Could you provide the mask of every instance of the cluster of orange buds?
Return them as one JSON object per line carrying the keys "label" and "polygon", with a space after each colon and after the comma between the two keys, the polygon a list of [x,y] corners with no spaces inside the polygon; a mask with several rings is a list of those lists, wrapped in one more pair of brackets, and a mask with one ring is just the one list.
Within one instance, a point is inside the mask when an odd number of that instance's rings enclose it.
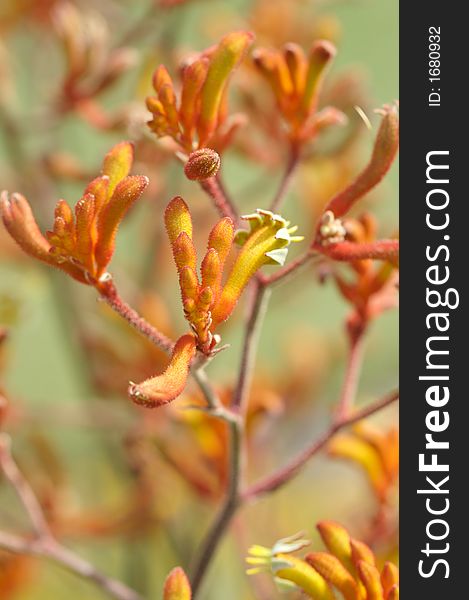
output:
{"label": "cluster of orange buds", "polygon": [[322,40],[314,43],[307,58],[301,46],[294,43],[288,43],[280,50],[257,49],[254,54],[254,63],[269,83],[274,93],[278,107],[288,126],[288,133],[291,143],[296,147],[316,137],[321,130],[331,125],[346,123],[346,117],[342,112],[332,107],[327,107],[318,111],[319,98],[323,85],[323,79],[328,67],[336,53],[335,47],[328,41]]}
{"label": "cluster of orange buds", "polygon": [[[265,265],[284,265],[290,243],[301,241],[304,237],[291,235],[298,230],[282,217],[269,211],[258,209],[255,213],[243,216],[250,224],[250,230],[239,230],[235,235],[233,223],[229,217],[222,218],[210,232],[207,251],[201,264],[201,279],[197,274],[197,256],[192,237],[193,229],[191,215],[188,207],[182,198],[176,197],[169,204],[165,213],[165,222],[178,273],[184,313],[194,333],[182,336],[177,342],[168,369],[161,375],[148,379],[139,385],[131,384],[129,391],[131,398],[137,403],[149,407],[158,406],[169,402],[182,392],[185,386],[190,364],[196,349],[208,358],[221,349],[216,347],[221,338],[215,333],[216,328],[230,316],[249,280]],[[222,283],[223,272],[226,259],[234,242],[239,244],[241,248],[224,283]]]}
{"label": "cluster of orange buds", "polygon": [[181,567],[175,567],[168,575],[164,583],[163,596],[162,600],[191,600],[192,594],[190,583],[184,571]]}
{"label": "cluster of orange buds", "polygon": [[67,69],[62,89],[61,106],[63,110],[77,109],[97,125],[104,125],[105,118],[98,107],[90,101],[113,84],[136,62],[136,56],[134,50],[130,48],[123,48],[111,49],[109,31],[106,23],[97,13],[81,13],[74,4],[62,2],[53,10],[53,21],[56,32],[62,44],[66,58]]}
{"label": "cluster of orange buds", "polygon": [[352,461],[364,471],[379,503],[386,502],[397,481],[399,469],[399,436],[398,431],[394,426],[385,432],[367,423],[360,422],[349,432],[336,435],[328,446],[328,453],[332,456]]}
{"label": "cluster of orange buds", "polygon": [[[354,280],[346,279],[338,271],[333,274],[343,296],[353,305],[354,309],[348,320],[348,329],[352,340],[361,334],[371,319],[377,316],[384,310],[396,305],[397,269],[399,257],[399,239],[376,239],[377,225],[373,217],[366,213],[357,218],[343,219],[357,201],[378,185],[390,168],[397,153],[399,142],[399,120],[396,106],[385,106],[381,112],[382,118],[370,161],[354,181],[330,200],[320,218],[313,244],[313,249],[335,261],[347,262],[355,275]],[[383,261],[379,267],[374,267],[373,260]]]}
{"label": "cluster of orange buds", "polygon": [[77,202],[74,213],[65,200],[59,200],[56,206],[53,230],[42,234],[37,224],[28,201],[21,194],[3,192],[0,201],[0,213],[6,228],[12,237],[26,253],[50,265],[61,269],[80,282],[98,287],[109,277],[106,270],[114,251],[116,234],[121,221],[129,209],[141,195],[148,184],[148,179],[144,176],[129,176],[133,160],[133,145],[129,142],[122,142],[113,147],[104,160],[101,174],[88,184],[81,199]]}
{"label": "cluster of orange buds", "polygon": [[310,544],[298,536],[279,540],[271,549],[256,545],[250,548],[247,562],[254,567],[248,570],[248,574],[254,574],[265,571],[272,573],[279,588],[298,589],[315,600],[335,600],[333,589],[338,590],[346,600],[399,600],[399,573],[397,568],[392,562],[386,562],[381,571],[377,568],[375,555],[366,544],[351,537],[345,528],[335,522],[323,521],[317,527],[328,552],[311,552],[302,559],[291,555]]}
{"label": "cluster of orange buds", "polygon": [[227,103],[228,83],[231,75],[244,58],[253,40],[253,33],[241,31],[231,33],[223,37],[218,44],[204,51],[181,66],[182,85],[179,102],[177,98],[175,88],[170,75],[163,65],[159,66],[153,75],[153,86],[157,95],[146,98],[147,109],[152,113],[152,119],[148,124],[151,130],[159,137],[171,136],[182,151],[189,154],[194,150],[210,146],[220,151],[228,145],[241,120],[235,116],[229,119]]}

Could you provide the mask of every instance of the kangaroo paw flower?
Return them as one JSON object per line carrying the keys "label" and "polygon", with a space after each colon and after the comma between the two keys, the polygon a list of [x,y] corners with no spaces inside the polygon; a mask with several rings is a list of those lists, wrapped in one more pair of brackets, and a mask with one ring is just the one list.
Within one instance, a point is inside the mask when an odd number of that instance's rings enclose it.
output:
{"label": "kangaroo paw flower", "polygon": [[[254,38],[250,32],[240,31],[225,35],[217,45],[205,51],[182,67],[182,87],[180,99],[177,98],[173,81],[166,68],[160,65],[153,76],[153,85],[156,95],[146,98],[147,109],[153,114],[148,126],[157,137],[171,137],[187,155],[196,150],[203,149],[212,146],[221,151],[231,140],[234,128],[239,122],[229,118],[227,114],[227,89],[230,77],[243,60]],[[200,168],[193,168],[189,165],[186,169],[186,174],[191,179],[200,179],[199,172]],[[215,171],[219,168],[212,162],[209,171]]]}
{"label": "kangaroo paw flower", "polygon": [[181,394],[185,387],[189,371],[190,365],[195,353],[195,340],[194,336],[190,334],[186,334],[176,342],[170,362],[167,368],[162,374],[148,379],[139,384],[131,383],[128,392],[131,399],[136,404],[149,408],[155,408],[169,403]]}
{"label": "kangaroo paw flower", "polygon": [[122,220],[129,209],[141,195],[148,184],[148,179],[143,176],[129,176],[133,160],[133,145],[129,142],[123,142],[114,146],[104,159],[102,173],[88,185],[73,211],[65,200],[59,200],[56,206],[53,228],[44,235],[40,232],[29,204],[25,198],[19,194],[11,194],[3,193],[0,202],[1,215],[4,223],[11,236],[25,252],[40,260],[65,271],[75,279],[85,284],[98,285],[114,253],[116,233]]}

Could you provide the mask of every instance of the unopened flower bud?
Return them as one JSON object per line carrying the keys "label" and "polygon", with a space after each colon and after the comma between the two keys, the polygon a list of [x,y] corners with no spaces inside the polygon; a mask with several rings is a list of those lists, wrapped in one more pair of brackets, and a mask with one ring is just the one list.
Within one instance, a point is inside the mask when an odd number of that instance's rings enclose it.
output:
{"label": "unopened flower bud", "polygon": [[209,148],[203,148],[191,153],[184,168],[184,172],[188,179],[201,181],[215,176],[219,170],[220,164],[220,157],[217,152]]}

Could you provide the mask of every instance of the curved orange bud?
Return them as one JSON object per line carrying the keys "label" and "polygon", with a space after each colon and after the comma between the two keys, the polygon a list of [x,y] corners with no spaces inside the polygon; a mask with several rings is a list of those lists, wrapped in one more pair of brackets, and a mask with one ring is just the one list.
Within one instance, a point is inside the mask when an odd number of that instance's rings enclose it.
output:
{"label": "curved orange bud", "polygon": [[308,66],[304,51],[300,46],[294,43],[287,43],[284,47],[283,51],[286,63],[288,67],[296,95],[300,95],[303,93],[306,81],[306,75]]}
{"label": "curved orange bud", "polygon": [[232,220],[228,217],[224,217],[214,226],[209,235],[207,248],[211,248],[216,249],[222,268],[224,264],[233,244],[234,234],[234,225]]}
{"label": "curved orange bud", "polygon": [[191,600],[192,594],[189,581],[184,571],[181,567],[176,567],[170,572],[165,581],[163,593],[163,600]]}
{"label": "curved orange bud", "polygon": [[374,554],[367,544],[358,540],[351,539],[352,559],[354,564],[358,564],[359,561],[363,561],[370,565],[375,566],[375,562],[376,563]]}
{"label": "curved orange bud", "polygon": [[340,217],[349,211],[353,204],[362,197],[379,183],[387,173],[391,166],[397,153],[399,145],[399,120],[397,108],[394,106],[385,106],[383,109],[383,117],[378,131],[370,161],[360,175],[346,188],[335,196],[327,205],[326,210],[331,211],[336,217]]}
{"label": "curved orange bud", "polygon": [[157,93],[159,93],[162,87],[166,85],[173,87],[173,83],[168,71],[164,65],[159,65],[155,71],[152,78],[152,83],[154,88]]}
{"label": "curved orange bud", "polygon": [[75,228],[76,232],[76,256],[82,265],[91,273],[95,273],[94,258],[94,249],[96,242],[95,207],[95,199],[94,195],[87,193],[77,203],[75,207],[76,224]]}
{"label": "curved orange bud", "polygon": [[341,592],[345,600],[360,600],[359,589],[356,582],[352,576],[342,564],[339,559],[332,555],[324,552],[309,553],[304,559],[314,568],[328,581]]}
{"label": "curved orange bud", "polygon": [[202,262],[201,268],[202,280],[202,287],[210,286],[217,294],[221,278],[221,269],[220,260],[217,252],[214,248],[209,248]]}
{"label": "curved orange bud", "polygon": [[323,521],[317,524],[317,528],[324,543],[330,552],[337,557],[347,570],[353,572],[352,552],[349,533],[344,527],[332,521]]}
{"label": "curved orange bud", "polygon": [[333,44],[324,40],[320,40],[315,43],[310,51],[309,60],[307,71],[305,78],[305,86],[301,104],[301,108],[305,116],[311,113],[316,109],[318,97],[321,87],[322,81],[326,68],[336,54],[336,50]]}
{"label": "curved orange bud", "polygon": [[131,142],[125,141],[114,146],[106,155],[103,162],[102,175],[109,177],[108,192],[108,198],[111,197],[118,183],[128,175],[132,166],[134,157],[134,146]]}
{"label": "curved orange bud", "polygon": [[15,193],[10,195],[4,190],[1,195],[0,204],[0,212],[4,225],[12,237],[16,242],[25,252],[31,256],[49,264],[55,263],[49,253],[51,245],[41,232],[37,224],[28,201],[21,194]]}
{"label": "curved orange bud", "polygon": [[190,364],[195,352],[195,340],[194,336],[190,334],[186,334],[177,341],[174,348],[170,362],[166,370],[162,374],[148,379],[139,384],[130,384],[128,392],[131,400],[137,404],[149,408],[155,408],[161,406],[170,402],[182,393],[185,387],[189,371]]}
{"label": "curved orange bud", "polygon": [[[98,241],[96,251],[96,259],[98,267],[98,276],[102,274],[113,255],[115,243],[115,237],[119,226],[126,213],[135,202],[142,194],[149,182],[147,176],[128,176],[118,183],[110,199],[98,216]],[[111,189],[111,179],[109,186]]]}
{"label": "curved orange bud", "polygon": [[109,191],[110,179],[108,175],[103,175],[96,178],[91,182],[86,187],[84,195],[88,194],[92,194],[95,199],[95,210],[97,214],[106,203],[109,196]]}
{"label": "curved orange bud", "polygon": [[171,244],[174,244],[181,232],[185,232],[190,239],[192,239],[192,231],[193,233],[192,221],[189,209],[187,205],[181,197],[177,196],[171,200],[166,209],[164,217],[167,233]]}
{"label": "curved orange bud", "polygon": [[206,78],[201,91],[201,110],[198,123],[199,145],[203,146],[214,132],[218,123],[218,117],[221,101],[230,75],[243,59],[254,38],[253,33],[241,31],[231,33],[222,38],[210,57],[210,62]]}
{"label": "curved orange bud", "polygon": [[366,599],[369,600],[384,600],[383,591],[378,570],[374,566],[360,560],[357,565],[360,578],[367,592]]}
{"label": "curved orange bud", "polygon": [[192,135],[195,128],[195,124],[197,116],[198,106],[197,100],[201,90],[207,74],[209,60],[205,57],[201,57],[184,68],[182,78],[183,82],[181,96],[181,105],[179,111],[180,120],[184,128],[184,136],[189,144],[192,140]]}
{"label": "curved orange bud", "polygon": [[394,564],[390,562],[386,562],[382,570],[380,578],[382,585],[385,598],[387,598],[391,592],[393,587],[399,585],[399,570]]}
{"label": "curved orange bud", "polygon": [[394,585],[389,592],[386,598],[386,600],[399,600],[399,587],[398,585]]}
{"label": "curved orange bud", "polygon": [[159,91],[158,97],[164,110],[168,125],[171,132],[175,134],[178,132],[178,128],[179,118],[176,103],[176,98],[174,90],[172,85],[163,85]]}
{"label": "curved orange bud", "polygon": [[191,238],[183,230],[172,245],[174,260],[179,271],[187,266],[195,271],[196,267],[197,259],[195,247]]}

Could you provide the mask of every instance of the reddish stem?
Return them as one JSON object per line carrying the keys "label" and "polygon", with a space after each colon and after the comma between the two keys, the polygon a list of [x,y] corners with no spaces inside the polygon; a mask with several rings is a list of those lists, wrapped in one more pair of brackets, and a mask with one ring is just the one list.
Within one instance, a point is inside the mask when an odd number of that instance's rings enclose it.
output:
{"label": "reddish stem", "polygon": [[393,239],[384,239],[369,243],[358,243],[345,241],[329,246],[325,246],[315,245],[314,247],[317,251],[322,253],[337,261],[350,261],[367,259],[386,260],[393,262],[397,261],[399,257],[399,240]]}
{"label": "reddish stem", "polygon": [[310,248],[304,253],[282,268],[278,270],[269,276],[259,275],[260,280],[264,286],[269,286],[283,281],[287,279],[311,260],[320,256],[314,248]]}
{"label": "reddish stem", "polygon": [[347,365],[340,397],[336,411],[336,420],[339,422],[347,418],[350,414],[356,394],[363,356],[363,350],[364,330],[362,330],[351,339]]}
{"label": "reddish stem", "polygon": [[159,331],[142,317],[128,304],[121,298],[112,280],[98,283],[96,288],[99,292],[102,299],[117,313],[123,318],[135,329],[167,353],[172,353],[174,346],[174,342],[169,338]]}
{"label": "reddish stem", "polygon": [[298,165],[300,156],[298,148],[295,146],[291,148],[289,160],[278,190],[270,208],[271,211],[275,212],[280,209],[292,182]]}
{"label": "reddish stem", "polygon": [[309,446],[301,452],[286,465],[271,475],[250,486],[242,495],[243,501],[251,501],[265,494],[275,491],[290,481],[298,474],[308,461],[327,445],[334,435],[342,429],[368,417],[395,402],[399,397],[399,392],[397,389],[382,399],[354,413],[347,418],[340,421],[333,422],[327,431],[323,434]]}
{"label": "reddish stem", "polygon": [[221,217],[230,217],[234,223],[238,223],[238,217],[237,212],[232,203],[224,192],[217,177],[213,177],[200,181],[201,188],[210,196]]}

